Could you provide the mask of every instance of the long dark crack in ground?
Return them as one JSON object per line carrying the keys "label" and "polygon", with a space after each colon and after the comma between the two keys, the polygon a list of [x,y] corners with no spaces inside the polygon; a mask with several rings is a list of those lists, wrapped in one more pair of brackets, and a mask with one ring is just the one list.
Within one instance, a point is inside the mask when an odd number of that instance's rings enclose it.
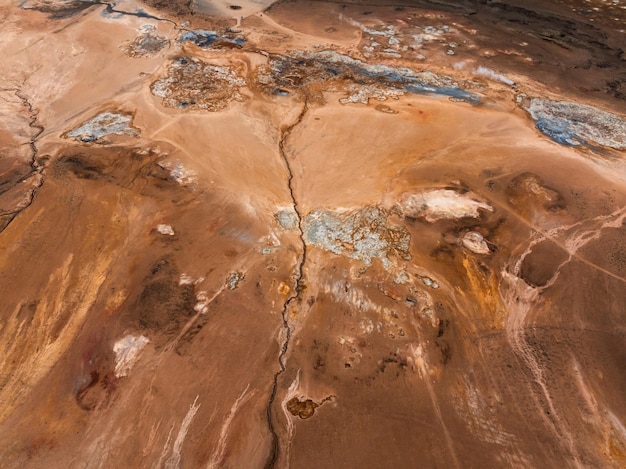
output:
{"label": "long dark crack in ground", "polygon": [[17,216],[21,212],[33,204],[37,190],[42,186],[44,179],[43,170],[43,166],[39,164],[38,157],[39,151],[37,145],[37,140],[44,131],[44,127],[38,123],[38,118],[39,110],[35,109],[27,96],[21,92],[19,88],[5,89],[5,91],[11,91],[21,100],[23,105],[26,109],[29,117],[29,128],[36,130],[31,136],[28,142],[31,152],[30,163],[31,171],[21,179],[18,183],[23,183],[36,174],[40,175],[39,180],[34,184],[27,201],[23,206],[17,208],[11,212],[7,213],[8,217],[7,221],[2,225],[0,225],[0,233],[6,229]]}
{"label": "long dark crack in ground", "polygon": [[307,255],[306,244],[304,237],[303,218],[297,199],[294,193],[293,181],[294,177],[293,171],[286,153],[286,142],[294,128],[301,123],[308,109],[308,103],[305,97],[303,108],[295,121],[290,125],[282,130],[279,148],[280,155],[284,162],[288,175],[287,183],[294,210],[298,219],[299,238],[302,246],[302,255],[297,264],[294,279],[294,289],[285,302],[281,311],[281,318],[285,336],[278,358],[279,368],[273,378],[273,383],[266,409],[269,430],[272,438],[272,447],[265,468],[269,469],[274,468],[279,455],[280,445],[278,435],[274,427],[272,416],[272,408],[276,397],[279,377],[286,371],[285,359],[291,339],[292,331],[288,318],[288,312],[291,304],[299,298],[304,286],[304,267]]}
{"label": "long dark crack in ground", "polygon": [[[38,121],[39,110],[34,108],[28,97],[18,88],[7,88],[3,91],[12,91],[22,102],[28,113],[30,118],[29,127],[36,130],[28,142],[31,150],[31,157],[30,161],[31,171],[18,182],[23,183],[36,174],[40,175],[39,179],[34,185],[26,203],[13,211],[6,214],[6,221],[0,224],[0,234],[4,231],[21,212],[32,205],[37,191],[42,185],[44,181],[44,167],[38,162],[38,152],[37,141],[45,129]],[[90,5],[104,6],[106,12],[110,14],[114,13],[165,22],[171,23],[176,31],[187,31],[183,28],[180,28],[179,24],[173,20],[152,15],[141,10],[137,12],[130,12],[116,9],[114,3],[101,1],[93,1]],[[23,5],[21,8],[25,10],[34,10]]]}

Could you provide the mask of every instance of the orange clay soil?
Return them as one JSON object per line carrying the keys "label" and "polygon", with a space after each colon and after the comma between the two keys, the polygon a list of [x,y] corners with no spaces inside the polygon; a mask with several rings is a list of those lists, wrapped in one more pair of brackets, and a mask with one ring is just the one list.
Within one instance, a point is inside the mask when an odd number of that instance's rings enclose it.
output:
{"label": "orange clay soil", "polygon": [[626,308],[626,119],[624,52],[626,11],[620,2],[440,2],[418,1],[376,2],[171,2],[122,0],[114,4],[32,0],[0,4],[0,117],[0,466],[9,468],[120,467],[396,468],[401,467],[624,467],[626,463]]}

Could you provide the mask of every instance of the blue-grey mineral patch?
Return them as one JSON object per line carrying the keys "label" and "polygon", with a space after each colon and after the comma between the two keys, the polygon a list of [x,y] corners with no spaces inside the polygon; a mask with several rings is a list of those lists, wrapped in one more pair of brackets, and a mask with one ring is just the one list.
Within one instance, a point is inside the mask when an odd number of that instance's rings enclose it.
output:
{"label": "blue-grey mineral patch", "polygon": [[125,50],[126,54],[132,57],[151,57],[157,54],[161,51],[169,47],[169,41],[166,37],[155,34],[153,30],[149,30],[149,31],[137,37]]}
{"label": "blue-grey mineral patch", "polygon": [[295,211],[291,209],[292,210],[288,210],[279,210],[276,214],[276,218],[280,227],[284,230],[292,230],[297,228],[299,220],[297,215]]}
{"label": "blue-grey mineral patch", "polygon": [[304,221],[304,234],[307,244],[314,245],[333,253],[362,261],[365,265],[370,265],[374,258],[378,258],[387,270],[393,264],[388,257],[394,255],[406,260],[410,259],[409,249],[410,234],[402,227],[388,225],[388,214],[381,208],[374,206],[368,206],[356,211],[338,211],[318,209],[307,215]]}
{"label": "blue-grey mineral patch", "polygon": [[122,135],[137,136],[137,130],[132,127],[132,115],[128,114],[107,111],[99,114],[84,123],[79,127],[66,133],[66,137],[73,138],[78,141],[87,143],[92,142],[97,142],[103,137],[110,135]]}
{"label": "blue-grey mineral patch", "polygon": [[555,101],[538,98],[522,99],[522,106],[536,122],[536,128],[557,143],[570,146],[589,145],[600,145],[620,150],[626,149],[626,120],[622,117],[591,106],[573,102]]}
{"label": "blue-grey mineral patch", "polygon": [[192,30],[184,32],[179,38],[179,42],[190,42],[201,48],[211,48],[215,43],[222,44],[228,44],[240,46],[245,44],[246,40],[240,36],[235,36],[231,37],[226,35],[221,35],[214,31],[203,30],[199,29],[200,30]]}
{"label": "blue-grey mineral patch", "polygon": [[[430,95],[438,95],[468,102],[473,105],[479,104],[481,99],[479,95],[466,90],[463,84],[448,76],[427,71],[417,72],[409,68],[367,63],[349,56],[328,50],[322,51],[296,51],[287,56],[276,56],[271,59],[268,66],[261,67],[258,77],[259,82],[270,90],[294,87],[298,88],[313,83],[326,82],[327,86],[331,85],[333,80],[346,80],[365,87],[364,93],[373,92],[372,97],[379,99],[381,95],[396,96],[406,92]],[[367,102],[368,98],[355,96],[353,89],[345,102]]]}

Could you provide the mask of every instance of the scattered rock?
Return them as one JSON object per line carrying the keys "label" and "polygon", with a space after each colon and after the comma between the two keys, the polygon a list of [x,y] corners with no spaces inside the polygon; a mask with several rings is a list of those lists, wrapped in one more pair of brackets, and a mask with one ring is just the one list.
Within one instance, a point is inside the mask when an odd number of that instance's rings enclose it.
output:
{"label": "scattered rock", "polygon": [[429,287],[434,289],[438,289],[439,288],[439,284],[435,281],[429,277],[422,277],[421,279],[423,284]]}
{"label": "scattered rock", "polygon": [[236,289],[240,281],[244,279],[245,275],[243,273],[239,272],[230,273],[227,279],[227,287],[231,290],[232,290]]}
{"label": "scattered rock", "polygon": [[185,273],[180,274],[179,285],[191,285],[194,283],[192,277]]}
{"label": "scattered rock", "polygon": [[408,275],[405,271],[400,271],[394,279],[394,283],[399,284],[403,284],[407,283],[411,280],[410,279]]}
{"label": "scattered rock", "polygon": [[464,247],[477,254],[482,254],[486,255],[491,253],[489,247],[481,234],[475,231],[470,231],[465,234],[462,239],[462,243]]}
{"label": "scattered rock", "polygon": [[174,230],[173,229],[170,225],[162,224],[158,224],[156,230],[161,234],[165,235],[174,236],[175,234]]}
{"label": "scattered rock", "polygon": [[209,298],[206,291],[200,291],[197,295],[196,297],[197,301],[196,305],[194,307],[194,311],[201,314],[206,314],[208,311]]}

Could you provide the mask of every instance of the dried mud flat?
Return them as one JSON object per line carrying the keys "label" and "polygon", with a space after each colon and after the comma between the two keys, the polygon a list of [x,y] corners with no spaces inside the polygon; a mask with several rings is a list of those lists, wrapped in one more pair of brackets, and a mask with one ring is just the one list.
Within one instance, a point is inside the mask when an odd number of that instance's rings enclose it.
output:
{"label": "dried mud flat", "polygon": [[190,2],[29,1],[0,3],[0,78],[0,467],[350,467],[624,467],[626,463],[626,193],[625,6],[622,1],[478,2]]}

